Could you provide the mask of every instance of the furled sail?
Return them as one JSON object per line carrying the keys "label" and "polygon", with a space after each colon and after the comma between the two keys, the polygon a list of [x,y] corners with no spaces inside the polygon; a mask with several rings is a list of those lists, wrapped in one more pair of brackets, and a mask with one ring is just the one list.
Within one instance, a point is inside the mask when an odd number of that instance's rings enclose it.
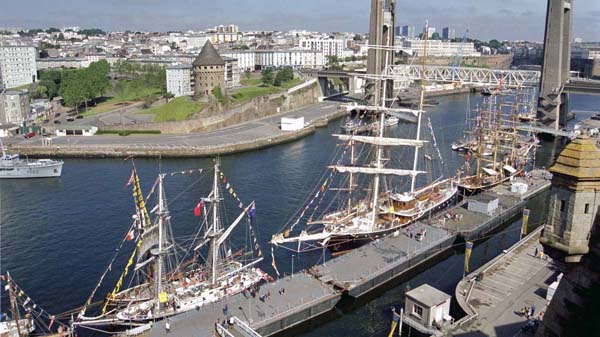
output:
{"label": "furled sail", "polygon": [[345,173],[352,173],[375,174],[393,175],[402,176],[415,176],[418,174],[423,174],[427,172],[423,171],[409,170],[397,169],[385,168],[363,167],[359,167],[339,166],[331,166],[328,168],[332,168],[340,172]]}
{"label": "furled sail", "polygon": [[335,134],[333,135],[343,141],[347,141],[352,140],[375,145],[386,146],[409,146],[422,147],[427,141],[422,140],[408,139],[395,138],[366,136],[348,135]]}

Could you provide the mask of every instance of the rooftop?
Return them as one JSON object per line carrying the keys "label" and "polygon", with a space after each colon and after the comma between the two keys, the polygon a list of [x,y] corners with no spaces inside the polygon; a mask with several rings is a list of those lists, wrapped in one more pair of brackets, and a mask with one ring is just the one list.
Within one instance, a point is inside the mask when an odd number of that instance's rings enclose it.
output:
{"label": "rooftop", "polygon": [[206,42],[201,51],[196,58],[193,63],[194,66],[215,65],[225,65],[225,63],[210,41]]}
{"label": "rooftop", "polygon": [[406,296],[428,307],[432,307],[438,305],[451,298],[451,296],[433,287],[428,284],[424,284],[414,289],[406,292]]}
{"label": "rooftop", "polygon": [[551,173],[564,175],[580,179],[600,179],[600,150],[596,145],[595,140],[586,135],[580,135],[565,147],[556,160],[554,164],[550,169]]}

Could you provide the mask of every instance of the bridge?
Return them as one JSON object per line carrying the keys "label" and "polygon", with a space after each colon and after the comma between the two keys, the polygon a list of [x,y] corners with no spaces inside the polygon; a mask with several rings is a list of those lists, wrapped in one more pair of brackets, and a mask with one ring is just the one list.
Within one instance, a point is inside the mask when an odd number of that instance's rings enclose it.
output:
{"label": "bridge", "polygon": [[578,79],[572,78],[563,86],[563,92],[570,93],[588,94],[595,95],[600,95],[600,80]]}
{"label": "bridge", "polygon": [[575,131],[567,131],[555,128],[550,126],[540,125],[530,125],[522,124],[517,127],[518,130],[527,132],[531,132],[539,134],[547,134],[558,137],[565,137],[572,140],[576,137]]}

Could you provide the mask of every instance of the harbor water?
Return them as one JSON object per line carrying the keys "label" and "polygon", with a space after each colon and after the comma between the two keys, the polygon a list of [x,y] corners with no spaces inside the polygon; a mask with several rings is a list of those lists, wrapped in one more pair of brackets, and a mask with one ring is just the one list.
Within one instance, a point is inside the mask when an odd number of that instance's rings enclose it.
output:
{"label": "harbor water", "polygon": [[[84,304],[129,227],[134,208],[130,187],[125,186],[131,174],[131,162],[117,159],[77,160],[68,158],[65,162],[61,178],[30,180],[0,180],[0,272],[10,271],[12,277],[39,306],[52,313],[60,313]],[[260,266],[273,276],[268,240],[304,205],[314,187],[321,183],[323,175],[337,148],[335,139],[330,134],[339,132],[340,120],[301,140],[256,151],[221,157],[222,170],[239,198],[246,204],[255,199],[257,212],[255,230],[266,257]],[[335,319],[316,327],[299,332],[306,336],[385,336],[389,327],[391,305],[400,305],[405,291],[426,282],[451,294],[463,271],[463,256],[460,246],[431,267],[345,311],[336,312]],[[165,178],[166,195],[175,237],[185,240],[195,233],[201,223],[192,211],[198,201],[210,191],[212,159],[140,159],[135,161],[144,193],[149,191],[159,172],[178,172]],[[438,98],[439,105],[427,108],[443,161],[436,159],[439,174],[452,175],[464,161],[463,157],[451,151],[450,144],[462,135],[466,105],[465,94]],[[480,241],[472,253],[471,268],[475,269],[518,240],[521,221],[516,221],[487,240]],[[298,256],[280,249],[275,251],[279,272],[288,274],[329,258],[328,252],[312,252]],[[125,246],[97,294],[98,299],[110,292],[125,264],[133,245]],[[600,110],[600,97],[572,95],[570,109],[584,111]],[[531,227],[543,222],[544,204],[543,197],[533,200]],[[549,166],[557,152],[545,144],[538,152],[537,161],[538,166]],[[237,201],[225,198],[230,211],[225,223],[232,221],[238,214]],[[415,126],[399,125],[392,132],[404,135]],[[411,162],[406,152],[393,159],[400,163]],[[7,295],[2,291],[1,312],[7,311]],[[179,172],[204,167],[204,172],[180,174]],[[480,95],[472,94],[471,106],[477,105]],[[590,114],[578,113],[576,119],[588,118]],[[233,238],[242,242],[244,237]]]}

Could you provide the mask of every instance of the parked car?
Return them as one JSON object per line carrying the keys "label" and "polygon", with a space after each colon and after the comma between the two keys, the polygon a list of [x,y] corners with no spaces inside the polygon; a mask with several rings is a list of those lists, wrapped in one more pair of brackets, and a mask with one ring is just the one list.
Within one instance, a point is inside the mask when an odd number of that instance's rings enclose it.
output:
{"label": "parked car", "polygon": [[59,120],[54,120],[53,123],[56,124],[61,124],[61,121]]}
{"label": "parked car", "polygon": [[44,121],[43,119],[43,124],[45,124],[49,123],[49,119],[45,119]]}
{"label": "parked car", "polygon": [[68,117],[66,120],[69,122],[73,122],[75,119],[72,117]]}
{"label": "parked car", "polygon": [[77,114],[76,119],[81,119],[85,117],[82,115],[78,115]]}
{"label": "parked car", "polygon": [[55,116],[56,117],[60,117],[61,114],[60,113],[56,113]]}
{"label": "parked car", "polygon": [[33,137],[37,134],[34,132],[29,132],[25,134],[24,137],[24,138],[28,139]]}

